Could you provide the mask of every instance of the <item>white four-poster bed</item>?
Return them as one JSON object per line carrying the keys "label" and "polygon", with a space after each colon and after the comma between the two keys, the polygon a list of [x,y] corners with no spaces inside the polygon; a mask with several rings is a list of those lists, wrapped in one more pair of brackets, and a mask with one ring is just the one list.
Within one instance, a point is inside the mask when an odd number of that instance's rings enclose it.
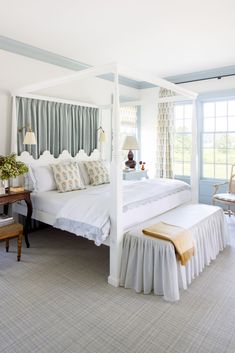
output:
{"label": "white four-poster bed", "polygon": [[[193,204],[198,202],[198,175],[197,168],[198,158],[197,143],[196,102],[197,94],[163,79],[155,77],[145,73],[137,72],[115,64],[109,64],[103,66],[91,68],[60,78],[24,87],[13,93],[13,107],[12,130],[12,151],[17,152],[16,140],[17,132],[17,123],[15,105],[15,97],[19,96],[35,98],[33,92],[71,82],[86,78],[108,74],[112,73],[114,78],[113,87],[112,122],[112,154],[110,176],[111,174],[110,193],[111,197],[110,204],[110,221],[111,227],[109,240],[110,252],[110,271],[108,279],[108,283],[114,286],[119,286],[120,282],[120,269],[123,241],[123,235],[124,231],[123,226],[123,189],[121,159],[120,132],[120,117],[119,110],[120,106],[119,85],[119,76],[121,75],[129,79],[133,79],[142,82],[147,82],[155,86],[162,87],[173,91],[178,95],[171,97],[159,98],[158,102],[176,101],[183,98],[192,101],[193,105],[192,138],[193,141],[192,146],[191,179],[192,200]],[[20,159],[26,162],[32,161],[32,157],[27,153],[23,153]],[[45,153],[41,160],[53,161],[53,157],[49,153]],[[77,156],[78,161],[84,157],[83,153],[81,150]],[[38,214],[36,218],[45,222],[44,218]],[[68,156],[65,151],[60,158],[67,158]],[[95,151],[91,158],[97,158],[98,154]],[[17,212],[23,213],[18,205]],[[98,107],[102,112],[102,106]],[[40,99],[38,93],[36,98]],[[52,224],[49,220],[46,223]],[[171,208],[178,206],[176,205]]]}

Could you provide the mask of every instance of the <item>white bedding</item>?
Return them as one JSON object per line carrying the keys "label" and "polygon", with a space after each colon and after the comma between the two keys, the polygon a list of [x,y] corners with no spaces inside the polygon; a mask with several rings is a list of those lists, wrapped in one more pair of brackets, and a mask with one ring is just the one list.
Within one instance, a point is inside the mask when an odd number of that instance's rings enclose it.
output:
{"label": "white bedding", "polygon": [[[54,226],[88,238],[94,240],[97,245],[101,245],[108,236],[110,231],[110,221],[109,216],[110,204],[109,197],[110,184],[95,186],[90,186],[85,190],[76,191],[65,193],[59,193],[56,191],[50,191],[38,193],[32,193],[33,210],[41,211],[52,215],[55,221]],[[129,229],[134,225],[156,216],[191,200],[191,193],[190,186],[183,182],[177,180],[161,179],[152,179],[143,181],[123,182],[123,228],[125,231]]]}

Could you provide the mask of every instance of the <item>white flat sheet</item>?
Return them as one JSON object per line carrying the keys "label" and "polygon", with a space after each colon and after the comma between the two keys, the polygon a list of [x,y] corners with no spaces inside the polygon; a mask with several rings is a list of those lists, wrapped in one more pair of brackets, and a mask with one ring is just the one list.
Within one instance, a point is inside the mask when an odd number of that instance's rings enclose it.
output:
{"label": "white flat sheet", "polygon": [[[135,289],[138,293],[143,291],[146,294],[153,292],[158,295],[163,295],[164,299],[168,301],[174,301],[179,300],[179,288],[187,289],[187,287],[203,270],[205,266],[210,264],[211,260],[214,260],[220,251],[223,250],[228,242],[228,235],[223,213],[221,208],[213,206],[198,204],[193,204],[179,207],[133,228],[125,235],[124,240],[121,266],[120,285],[129,288]],[[149,225],[159,222],[162,221],[191,230],[193,236],[195,249],[195,254],[185,266],[181,266],[176,259],[174,246],[170,242],[143,235],[142,229]]]}
{"label": "white flat sheet", "polygon": [[[56,218],[61,215],[65,215],[66,223],[62,218],[62,224],[57,224],[58,227],[83,236],[88,232],[88,238],[94,240],[98,246],[106,239],[109,234],[110,229],[109,212],[109,206],[98,207],[106,196],[109,201],[109,195],[110,185],[102,185],[95,187],[88,186],[87,190],[82,190],[65,193],[59,193],[55,191],[36,193],[32,194],[33,209],[41,211],[51,214]],[[188,185],[177,180],[159,179],[161,180],[151,180],[139,182],[124,182],[124,198],[123,227],[125,231],[134,225],[167,211],[191,200],[191,191]],[[93,236],[93,225],[97,225],[101,230],[102,236],[97,239]],[[77,227],[75,222],[78,218],[79,223],[83,222],[83,229]],[[94,219],[89,223],[93,216]],[[87,224],[91,226],[88,229]],[[97,201],[97,207],[95,205]]]}

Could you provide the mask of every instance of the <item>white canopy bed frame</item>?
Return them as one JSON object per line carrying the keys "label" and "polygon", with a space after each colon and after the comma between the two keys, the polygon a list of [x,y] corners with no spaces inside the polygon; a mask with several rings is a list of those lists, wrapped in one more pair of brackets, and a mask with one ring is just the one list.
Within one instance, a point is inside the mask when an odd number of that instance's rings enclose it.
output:
{"label": "white canopy bed frame", "polygon": [[[13,98],[12,121],[12,151],[17,152],[16,138],[17,134],[17,124],[15,104],[15,96],[21,96],[40,99],[48,99],[42,95],[33,96],[33,92],[37,92],[44,89],[66,83],[83,79],[112,73],[114,76],[113,90],[112,119],[112,149],[111,172],[111,203],[110,218],[111,222],[110,245],[110,271],[108,279],[108,283],[114,286],[119,286],[119,280],[120,266],[122,251],[123,230],[122,223],[122,178],[121,157],[120,134],[120,118],[119,109],[120,105],[119,86],[119,74],[129,79],[134,79],[141,82],[145,82],[171,90],[175,92],[180,96],[193,102],[193,113],[192,136],[193,140],[192,149],[191,182],[193,203],[198,201],[198,182],[197,159],[197,142],[196,106],[195,102],[198,94],[165,80],[142,72],[137,72],[114,63],[96,67],[90,68],[59,78],[26,86],[12,93]],[[164,101],[178,101],[178,96],[163,98],[159,99],[159,102]],[[102,110],[102,105],[97,107]]]}

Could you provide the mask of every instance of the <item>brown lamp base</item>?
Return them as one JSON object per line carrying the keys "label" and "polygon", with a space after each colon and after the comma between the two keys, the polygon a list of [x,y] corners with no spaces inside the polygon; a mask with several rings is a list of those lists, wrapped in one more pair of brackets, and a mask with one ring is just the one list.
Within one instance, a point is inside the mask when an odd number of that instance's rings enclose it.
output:
{"label": "brown lamp base", "polygon": [[130,150],[129,149],[128,157],[128,161],[125,162],[125,164],[128,168],[135,169],[136,165],[136,161],[132,158],[134,158],[134,155],[132,151]]}

